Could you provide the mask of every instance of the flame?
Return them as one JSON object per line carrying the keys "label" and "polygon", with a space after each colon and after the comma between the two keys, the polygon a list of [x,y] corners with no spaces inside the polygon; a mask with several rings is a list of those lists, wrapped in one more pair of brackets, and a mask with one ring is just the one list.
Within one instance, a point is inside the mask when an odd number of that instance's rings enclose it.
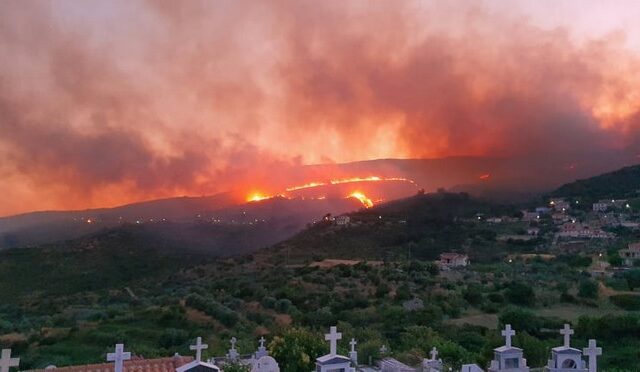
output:
{"label": "flame", "polygon": [[[276,195],[269,195],[259,192],[253,192],[246,197],[246,202],[254,202],[277,197],[291,198],[289,194],[297,191],[324,186],[363,182],[377,182],[392,181],[407,182],[413,185],[417,186],[416,182],[408,178],[396,177],[367,176],[369,177],[362,177],[342,178],[332,179],[325,181],[314,181],[299,185],[287,187],[284,192]],[[358,199],[367,208],[374,206],[374,202],[361,191],[355,191],[346,197],[352,197]],[[324,199],[327,197],[323,195],[324,196],[315,197],[315,199]]]}
{"label": "flame", "polygon": [[290,192],[304,189],[327,185],[323,182],[311,182],[306,184],[297,186],[294,186],[284,189],[288,192]]}
{"label": "flame", "polygon": [[390,177],[371,176],[367,177],[357,177],[336,179],[332,179],[326,182],[320,181],[315,181],[307,183],[302,185],[292,186],[285,189],[286,192],[291,192],[311,188],[329,185],[336,185],[349,183],[364,182],[396,181],[407,182],[412,184],[417,185],[415,181],[407,178],[397,177]]}
{"label": "flame", "polygon": [[415,185],[416,184],[413,180],[405,178],[397,177],[387,177],[371,176],[369,177],[359,177],[340,179],[335,179],[330,181],[330,184],[334,185],[339,184],[349,183],[362,182],[367,182],[388,181],[400,181],[407,182],[411,183]]}
{"label": "flame", "polygon": [[479,177],[482,180],[488,180],[491,176],[491,175],[487,173],[488,174],[484,174]]}
{"label": "flame", "polygon": [[367,208],[372,208],[374,204],[371,199],[370,199],[363,193],[358,191],[354,191],[347,197],[349,198],[353,198],[357,199]]}
{"label": "flame", "polygon": [[247,196],[246,201],[249,202],[255,202],[271,198],[273,197],[263,194],[259,192],[255,192]]}

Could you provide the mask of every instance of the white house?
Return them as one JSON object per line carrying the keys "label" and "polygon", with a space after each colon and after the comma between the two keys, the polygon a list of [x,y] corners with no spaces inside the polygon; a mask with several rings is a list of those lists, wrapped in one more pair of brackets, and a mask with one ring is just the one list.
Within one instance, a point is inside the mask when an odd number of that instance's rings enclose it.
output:
{"label": "white house", "polygon": [[523,221],[530,222],[538,221],[540,218],[540,214],[537,212],[531,212],[524,210],[522,211],[521,211],[523,216],[522,216],[521,220]]}
{"label": "white house", "polygon": [[469,265],[469,259],[467,255],[455,253],[441,253],[439,263],[440,268],[445,270],[454,268],[459,267],[465,267]]}
{"label": "white house", "polygon": [[568,202],[563,198],[553,198],[555,199],[551,199],[549,204],[551,208],[552,208],[556,211],[564,213],[570,209],[570,203]]}
{"label": "white house", "polygon": [[342,215],[335,217],[334,223],[338,226],[345,226],[349,224],[350,222],[350,217],[346,215]]}
{"label": "white house", "polygon": [[630,243],[627,249],[623,249],[619,251],[619,256],[623,259],[626,266],[633,266],[635,261],[640,260],[640,243]]}
{"label": "white house", "polygon": [[608,202],[596,202],[598,203],[593,203],[592,208],[594,212],[606,212],[608,209],[610,205],[610,203]]}

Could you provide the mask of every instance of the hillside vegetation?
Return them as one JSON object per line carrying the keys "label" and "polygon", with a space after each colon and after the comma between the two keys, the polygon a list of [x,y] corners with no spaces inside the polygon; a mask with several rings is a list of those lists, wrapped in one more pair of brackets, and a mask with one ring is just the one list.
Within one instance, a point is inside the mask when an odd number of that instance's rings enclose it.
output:
{"label": "hillside vegetation", "polygon": [[640,196],[640,165],[636,165],[620,169],[616,171],[566,184],[554,191],[551,195],[557,197],[562,197],[581,198],[589,203],[602,199],[621,198],[635,198]]}
{"label": "hillside vegetation", "polygon": [[361,259],[376,260],[406,258],[410,257],[423,260],[434,260],[444,251],[462,251],[468,253],[473,260],[488,261],[497,259],[504,250],[495,247],[501,244],[495,241],[496,233],[475,223],[478,215],[514,214],[517,209],[474,199],[465,194],[437,193],[418,195],[349,214],[351,222],[348,228],[335,225],[329,221],[318,223],[288,240],[262,252],[273,262],[285,260],[292,262],[302,262],[324,258]]}
{"label": "hillside vegetation", "polygon": [[[524,348],[529,365],[536,368],[545,365],[551,348],[563,344],[558,331],[564,322],[571,322],[576,331],[572,346],[583,348],[589,338],[596,338],[605,351],[598,364],[607,371],[632,366],[640,357],[640,318],[634,299],[640,285],[640,270],[629,271],[635,275],[598,281],[587,274],[594,252],[586,249],[571,255],[549,249],[537,238],[525,243],[496,240],[496,234],[510,234],[523,227],[518,220],[498,226],[482,221],[482,215],[508,215],[517,209],[474,199],[464,194],[439,193],[412,197],[350,214],[352,224],[339,227],[329,220],[313,225],[291,239],[253,254],[214,258],[189,245],[180,246],[148,227],[131,225],[59,244],[0,252],[0,347],[12,347],[25,369],[104,361],[105,354],[115,343],[124,342],[128,350],[148,358],[190,353],[189,346],[198,335],[210,345],[203,357],[225,355],[230,337],[238,337],[240,353],[253,353],[262,334],[269,340],[268,349],[278,360],[283,372],[313,370],[313,358],[328,351],[322,335],[329,326],[337,324],[345,340],[356,337],[361,361],[380,359],[380,346],[387,345],[392,356],[407,364],[417,364],[435,345],[448,368],[457,368],[463,363],[486,365],[503,340],[497,327],[510,322],[518,332],[513,345]],[[468,252],[473,263],[468,269],[443,271],[431,260],[444,250]],[[321,265],[316,261],[325,258],[352,258]],[[346,353],[347,342],[341,342],[338,351]]]}

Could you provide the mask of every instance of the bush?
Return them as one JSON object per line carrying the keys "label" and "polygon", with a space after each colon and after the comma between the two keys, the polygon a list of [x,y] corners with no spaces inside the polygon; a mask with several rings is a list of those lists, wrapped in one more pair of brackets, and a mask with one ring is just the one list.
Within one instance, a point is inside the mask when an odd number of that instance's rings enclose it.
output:
{"label": "bush", "polygon": [[578,296],[582,298],[593,299],[598,299],[598,283],[592,280],[582,280],[579,286]]}
{"label": "bush", "polygon": [[181,345],[187,341],[189,337],[187,332],[183,330],[173,328],[169,328],[164,330],[160,337],[159,344],[161,347],[168,348],[175,346]]}
{"label": "bush", "polygon": [[226,326],[231,327],[237,323],[239,319],[238,315],[232,310],[216,301],[197,294],[191,294],[186,299],[186,305],[188,306],[204,312],[208,315],[212,316]]}
{"label": "bush", "polygon": [[280,299],[275,302],[274,308],[277,312],[282,313],[286,313],[290,310],[292,303],[290,300],[286,299]]}
{"label": "bush", "polygon": [[508,301],[514,304],[524,306],[532,306],[535,302],[535,294],[533,290],[529,285],[519,282],[510,283],[505,292],[506,297]]}
{"label": "bush", "polygon": [[624,278],[626,279],[628,286],[631,290],[633,290],[639,287],[640,287],[640,270],[638,269],[634,269],[629,271],[624,274]]}
{"label": "bush", "polygon": [[476,306],[482,303],[483,298],[481,290],[481,287],[477,285],[470,285],[465,289],[464,289],[462,294],[464,299],[470,304]]}
{"label": "bush", "polygon": [[631,311],[640,310],[640,296],[627,294],[620,295],[615,295],[610,297],[610,301],[615,305],[623,309]]}
{"label": "bush", "polygon": [[495,292],[491,292],[493,293],[488,294],[488,297],[489,301],[494,302],[492,303],[500,304],[504,303],[505,299],[503,295],[501,293]]}

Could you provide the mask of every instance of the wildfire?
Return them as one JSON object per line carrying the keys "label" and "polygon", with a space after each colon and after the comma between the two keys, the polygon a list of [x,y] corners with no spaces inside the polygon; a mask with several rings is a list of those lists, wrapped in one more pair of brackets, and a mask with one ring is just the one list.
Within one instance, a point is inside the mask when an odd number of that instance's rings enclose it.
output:
{"label": "wildfire", "polygon": [[246,198],[247,202],[255,202],[268,199],[272,197],[272,196],[265,195],[261,193],[257,192],[251,194]]}
{"label": "wildfire", "polygon": [[350,198],[354,198],[358,200],[367,208],[371,208],[374,204],[371,199],[370,199],[363,193],[358,191],[354,191],[347,197]]}
{"label": "wildfire", "polygon": [[[287,187],[283,193],[276,195],[268,195],[258,192],[251,193],[246,199],[247,202],[254,202],[272,198],[277,196],[284,197],[293,197],[289,194],[301,190],[302,190],[325,186],[338,185],[362,182],[382,182],[387,181],[406,182],[411,184],[417,186],[416,182],[408,178],[396,177],[390,177],[370,176],[368,177],[336,178],[325,181],[314,181],[299,185]],[[373,206],[374,202],[361,191],[354,191],[345,198],[357,198],[365,207],[369,208]],[[317,199],[325,199],[327,196],[316,196]]]}
{"label": "wildfire", "polygon": [[291,192],[305,189],[329,185],[336,185],[349,183],[366,182],[393,181],[407,182],[416,185],[415,181],[407,178],[397,177],[388,177],[370,176],[368,177],[357,177],[337,179],[332,179],[328,181],[324,182],[318,181],[311,182],[301,185],[293,186],[286,188],[286,192]]}
{"label": "wildfire", "polygon": [[398,181],[407,182],[411,183],[415,185],[414,181],[410,179],[398,177],[384,177],[373,176],[369,177],[359,177],[340,179],[335,179],[330,181],[330,184],[334,185],[339,184],[349,183],[362,182],[366,182],[389,181]]}
{"label": "wildfire", "polygon": [[287,188],[286,189],[287,192],[290,192],[304,189],[317,187],[326,185],[326,183],[322,182],[310,182],[312,183],[303,184],[305,185],[294,186]]}

